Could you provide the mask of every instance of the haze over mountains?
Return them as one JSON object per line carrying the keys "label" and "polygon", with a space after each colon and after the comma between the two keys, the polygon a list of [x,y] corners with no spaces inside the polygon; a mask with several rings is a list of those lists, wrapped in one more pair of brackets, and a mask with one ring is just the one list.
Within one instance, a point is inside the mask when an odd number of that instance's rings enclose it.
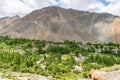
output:
{"label": "haze over mountains", "polygon": [[0,20],[0,35],[3,36],[8,35],[12,37],[17,37],[19,38],[24,37],[22,38],[36,39],[43,40],[54,41],[73,40],[85,42],[120,42],[120,17],[112,15],[113,14],[103,13],[95,13],[83,11],[81,11],[70,9],[65,9],[58,7],[52,6],[50,7],[42,8],[42,9],[34,11],[22,18],[21,18],[18,16],[10,17]]}

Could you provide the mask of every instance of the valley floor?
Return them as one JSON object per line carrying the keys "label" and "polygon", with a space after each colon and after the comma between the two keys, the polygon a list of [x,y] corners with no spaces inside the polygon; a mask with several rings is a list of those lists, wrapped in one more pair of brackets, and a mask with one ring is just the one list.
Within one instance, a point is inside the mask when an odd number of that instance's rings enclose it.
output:
{"label": "valley floor", "polygon": [[20,39],[16,38],[10,38],[7,36],[3,36],[5,37],[0,37],[0,80],[87,80],[89,71],[92,69],[94,69],[97,71],[103,71],[107,74],[105,74],[108,79],[109,80],[119,80],[120,78],[120,44],[116,43],[106,43],[102,44],[96,43],[84,43],[72,41],[69,41],[67,40],[63,42],[54,42],[46,41],[32,40],[21,38]]}

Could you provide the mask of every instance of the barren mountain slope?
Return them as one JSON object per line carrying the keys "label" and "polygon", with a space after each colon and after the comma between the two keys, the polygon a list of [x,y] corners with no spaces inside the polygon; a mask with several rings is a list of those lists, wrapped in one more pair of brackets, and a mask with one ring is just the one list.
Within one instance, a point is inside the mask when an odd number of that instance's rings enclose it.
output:
{"label": "barren mountain slope", "polygon": [[1,30],[8,26],[13,22],[18,19],[20,19],[20,17],[18,16],[14,16],[12,17],[6,17],[0,20],[0,30]]}
{"label": "barren mountain slope", "polygon": [[33,39],[47,40],[54,41],[73,40],[87,42],[108,42],[112,41],[115,42],[120,42],[120,19],[118,16],[114,16],[110,14],[106,13],[93,13],[82,11],[75,10],[71,9],[65,9],[58,7],[50,6],[52,7],[48,7],[38,10],[34,11],[31,13],[20,19],[15,21],[10,24],[1,32],[0,33],[2,35],[8,35],[12,37],[23,37]]}

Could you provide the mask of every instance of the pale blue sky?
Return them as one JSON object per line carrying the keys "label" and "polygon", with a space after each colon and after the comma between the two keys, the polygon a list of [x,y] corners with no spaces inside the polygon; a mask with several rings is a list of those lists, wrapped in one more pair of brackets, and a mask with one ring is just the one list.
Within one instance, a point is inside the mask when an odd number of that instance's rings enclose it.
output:
{"label": "pale blue sky", "polygon": [[105,0],[98,0],[101,2],[106,6],[110,4],[111,3]]}
{"label": "pale blue sky", "polygon": [[[105,0],[97,0],[99,1],[106,6],[110,4],[111,3]],[[56,4],[51,4],[57,6],[61,6],[62,5],[62,1],[60,0],[55,0],[56,2]],[[23,0],[21,0],[21,1],[22,1]]]}

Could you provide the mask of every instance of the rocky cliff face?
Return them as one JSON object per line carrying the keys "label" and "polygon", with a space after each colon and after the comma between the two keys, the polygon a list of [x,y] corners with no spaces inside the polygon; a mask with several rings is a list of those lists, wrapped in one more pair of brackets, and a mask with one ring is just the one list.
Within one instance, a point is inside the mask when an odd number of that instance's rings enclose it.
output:
{"label": "rocky cliff face", "polygon": [[[101,14],[75,10],[71,9],[65,9],[57,7],[51,6],[53,7],[48,7],[38,10],[34,11],[31,13],[20,19],[14,20],[16,21],[11,21],[10,23],[6,28],[3,24],[2,28],[0,26],[0,29],[3,29],[0,33],[2,35],[8,35],[12,37],[23,37],[32,39],[36,39],[54,41],[73,40],[85,42],[112,42],[120,42],[120,18],[117,16],[112,15],[107,13],[101,13]],[[8,20],[7,22],[9,22]],[[1,26],[1,22],[0,24]],[[4,26],[4,29],[3,28]]]}

